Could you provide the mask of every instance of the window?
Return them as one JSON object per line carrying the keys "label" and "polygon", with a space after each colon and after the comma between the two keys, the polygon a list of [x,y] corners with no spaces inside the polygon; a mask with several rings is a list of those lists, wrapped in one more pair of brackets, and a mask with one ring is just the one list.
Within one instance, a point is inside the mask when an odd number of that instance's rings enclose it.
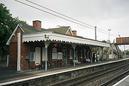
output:
{"label": "window", "polygon": [[52,50],[52,59],[57,59],[57,50],[58,49],[54,48]]}
{"label": "window", "polygon": [[35,48],[34,47],[30,47],[29,58],[30,61],[34,61],[35,53]]}
{"label": "window", "polygon": [[62,59],[63,54],[61,53],[63,52],[58,52],[58,59]]}
{"label": "window", "polygon": [[30,61],[34,61],[34,52],[30,52],[29,59]]}
{"label": "window", "polygon": [[70,58],[68,59],[73,59],[73,53],[71,48],[70,50]]}

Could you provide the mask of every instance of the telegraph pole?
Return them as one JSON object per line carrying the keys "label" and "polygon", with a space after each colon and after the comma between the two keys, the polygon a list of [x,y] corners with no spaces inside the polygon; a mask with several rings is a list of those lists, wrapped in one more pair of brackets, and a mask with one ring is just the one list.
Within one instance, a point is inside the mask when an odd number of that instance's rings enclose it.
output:
{"label": "telegraph pole", "polygon": [[95,40],[97,40],[97,27],[95,25]]}

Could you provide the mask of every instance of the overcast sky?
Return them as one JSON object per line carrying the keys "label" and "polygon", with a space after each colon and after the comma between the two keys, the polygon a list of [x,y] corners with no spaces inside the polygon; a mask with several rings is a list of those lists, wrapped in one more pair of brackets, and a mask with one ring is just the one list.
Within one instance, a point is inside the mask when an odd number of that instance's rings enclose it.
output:
{"label": "overcast sky", "polygon": [[[45,6],[56,11],[71,17],[78,20],[82,21],[91,25],[98,26],[96,27],[103,28],[98,30],[97,34],[98,38],[96,39],[101,40],[107,40],[108,38],[108,29],[111,29],[111,34],[114,34],[112,35],[111,36],[111,40],[115,39],[116,36],[117,38],[119,33],[122,36],[129,36],[129,0],[30,0],[37,3],[43,6]],[[32,23],[31,22],[36,19],[38,19],[42,21],[42,27],[48,28],[51,27],[55,27],[58,25],[64,25],[71,26],[72,29],[78,31],[78,35],[84,36],[85,37],[94,39],[94,30],[89,29],[67,21],[61,19],[46,13],[38,11],[38,10],[32,8],[21,4],[13,0],[0,0],[1,3],[5,4],[10,11],[10,12],[13,16],[14,17],[20,17],[18,18],[25,21],[29,24],[32,25]],[[19,1],[26,2],[25,0],[21,0]],[[104,29],[105,33],[102,33],[103,30],[101,30]]]}

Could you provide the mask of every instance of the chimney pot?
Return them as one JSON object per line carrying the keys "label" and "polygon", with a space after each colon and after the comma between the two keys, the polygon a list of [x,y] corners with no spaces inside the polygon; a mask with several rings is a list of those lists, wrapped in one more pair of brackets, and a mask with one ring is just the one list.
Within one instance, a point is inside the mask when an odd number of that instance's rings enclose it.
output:
{"label": "chimney pot", "polygon": [[77,36],[77,31],[76,30],[72,30],[73,36]]}
{"label": "chimney pot", "polygon": [[33,22],[33,26],[35,29],[40,31],[41,29],[41,21],[39,20],[34,20]]}

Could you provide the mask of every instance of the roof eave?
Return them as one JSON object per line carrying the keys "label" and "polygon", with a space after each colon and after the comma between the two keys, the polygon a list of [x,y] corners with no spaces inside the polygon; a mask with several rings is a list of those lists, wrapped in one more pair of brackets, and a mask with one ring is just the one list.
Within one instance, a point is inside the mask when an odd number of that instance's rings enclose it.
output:
{"label": "roof eave", "polygon": [[20,26],[19,24],[18,24],[9,38],[6,43],[6,45],[9,45],[10,43],[11,38],[15,35],[15,33],[18,28],[19,27],[22,31],[23,33],[24,31]]}
{"label": "roof eave", "polygon": [[[48,41],[46,40],[53,41],[68,42],[68,43],[83,44],[90,45],[103,47],[107,47],[111,46],[107,43],[100,42],[95,40],[86,39],[70,36],[60,34],[52,33],[41,33],[39,34],[35,34],[27,35],[23,35],[23,40],[24,42],[37,41]],[[45,37],[48,36],[47,38]]]}

